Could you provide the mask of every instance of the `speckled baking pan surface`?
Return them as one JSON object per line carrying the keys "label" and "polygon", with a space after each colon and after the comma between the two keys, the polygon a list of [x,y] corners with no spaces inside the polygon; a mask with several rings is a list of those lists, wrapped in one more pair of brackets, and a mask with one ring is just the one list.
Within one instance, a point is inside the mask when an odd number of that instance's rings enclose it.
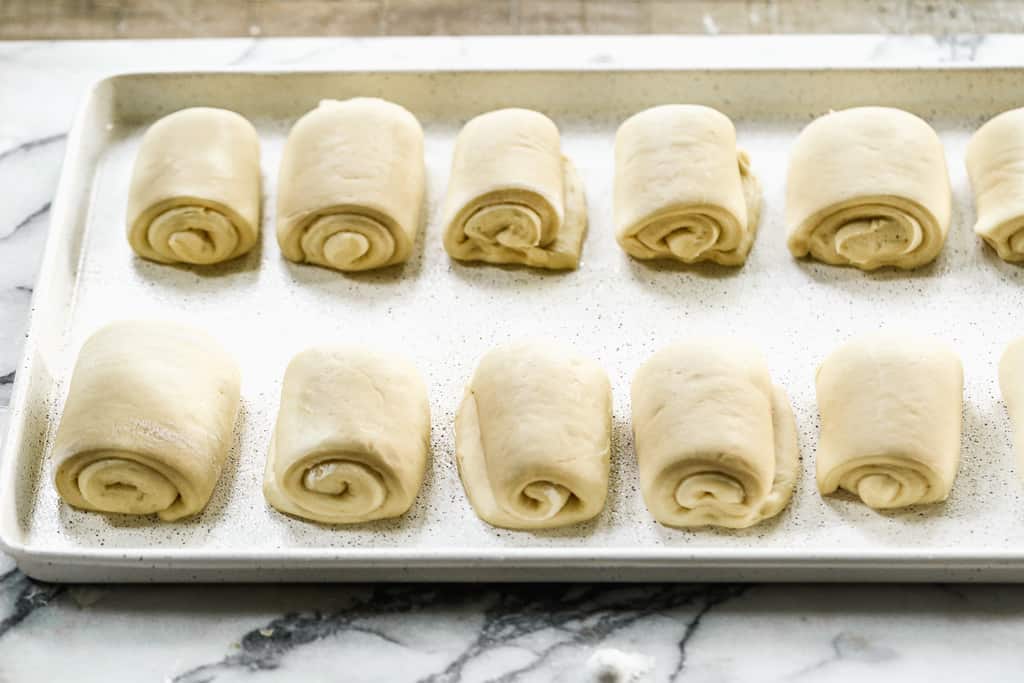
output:
{"label": "speckled baking pan surface", "polygon": [[[59,580],[564,580],[745,579],[754,580],[1024,580],[1024,503],[995,369],[1003,346],[1021,332],[1023,270],[1000,261],[971,231],[974,213],[962,157],[969,135],[989,116],[1024,103],[1019,94],[1024,70],[834,70],[711,71],[194,73],[121,76],[98,83],[79,116],[69,147],[32,317],[27,353],[20,369],[0,483],[0,531],[10,551],[30,575]],[[217,337],[241,365],[243,404],[229,460],[207,510],[180,524],[86,513],[61,504],[52,486],[49,450],[77,350],[88,335],[109,320],[149,317],[189,322]],[[668,529],[648,515],[639,492],[629,419],[629,385],[636,368],[656,349],[678,338],[702,334],[735,334],[753,339],[764,349],[774,379],[790,392],[799,426],[803,471],[793,503],[779,517],[744,531]],[[608,507],[589,524],[539,533],[498,530],[477,519],[465,497],[454,462],[453,414],[478,357],[499,342],[526,336],[559,338],[599,361],[610,375],[614,393],[613,457]],[[414,360],[428,381],[433,414],[432,459],[424,488],[404,518],[347,528],[312,524],[282,516],[263,501],[261,479],[285,366],[293,354],[311,344],[334,341],[365,344],[402,353]],[[800,127],[827,110],[863,104],[900,106],[923,116],[937,129],[945,145],[954,190],[954,220],[945,249],[935,263],[916,272],[865,272],[794,260],[786,250],[782,214],[787,153]],[[821,498],[812,476],[818,425],[813,384],[815,367],[831,349],[854,334],[878,328],[909,329],[947,339],[962,356],[966,373],[962,465],[947,503],[880,514],[845,496]],[[278,162],[287,128],[322,98],[382,96],[408,107],[425,125],[429,215],[409,264],[352,276],[288,262],[279,253],[273,222]],[[611,222],[612,147],[616,125],[639,109],[671,101],[715,106],[731,116],[765,191],[765,209],[751,257],[743,268],[654,266],[629,259],[615,243]],[[585,182],[591,223],[579,270],[562,274],[452,262],[441,247],[440,211],[455,134],[468,117],[503,105],[537,108],[553,118]],[[194,104],[227,107],[250,117],[261,135],[264,200],[261,246],[234,262],[210,268],[167,267],[135,258],[123,234],[129,173],[143,129],[165,113]]]}

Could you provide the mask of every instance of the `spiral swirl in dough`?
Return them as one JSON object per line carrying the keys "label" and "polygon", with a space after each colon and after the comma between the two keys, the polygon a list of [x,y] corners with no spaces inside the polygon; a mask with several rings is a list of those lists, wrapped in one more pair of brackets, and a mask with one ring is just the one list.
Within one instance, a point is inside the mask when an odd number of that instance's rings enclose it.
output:
{"label": "spiral swirl in dough", "polygon": [[950,348],[930,338],[877,333],[853,340],[832,353],[821,365],[815,378],[821,425],[816,463],[818,486],[823,495],[841,488],[859,497],[872,508],[892,508],[946,500],[952,487],[959,464],[963,381],[961,361]]}
{"label": "spiral swirl in dough", "polygon": [[753,243],[758,223],[761,199],[760,185],[751,171],[747,153],[737,149],[735,129],[728,117],[709,107],[690,105],[662,105],[636,114],[623,123],[616,134],[614,210],[617,240],[626,253],[641,259],[673,259],[687,263],[711,261],[724,265],[742,265]]}
{"label": "spiral swirl in dough", "polygon": [[607,374],[594,362],[543,340],[507,344],[491,350],[481,359],[456,416],[456,453],[459,470],[468,498],[480,518],[495,526],[516,529],[539,529],[568,525],[594,517],[603,508],[608,484],[611,419],[611,397]]}
{"label": "spiral swirl in dough", "polygon": [[393,355],[361,348],[328,346],[311,348],[297,355],[288,366],[284,380],[277,423],[265,469],[264,492],[269,503],[282,512],[324,523],[355,523],[402,515],[412,504],[424,478],[428,454],[430,414],[426,388],[415,366]]}
{"label": "spiral swirl in dough", "polygon": [[772,384],[764,359],[756,348],[735,339],[693,339],[658,350],[637,372],[632,386],[633,425],[642,493],[649,510],[660,523],[678,527],[711,525],[743,529],[779,513],[789,503],[798,474],[799,458],[795,420],[785,392]]}
{"label": "spiral swirl in dough", "polygon": [[228,110],[201,107],[182,110],[164,117],[151,126],[144,136],[135,163],[128,199],[128,240],[135,252],[144,258],[163,263],[212,264],[232,259],[249,251],[258,241],[260,221],[260,157],[258,136],[252,125],[242,116]]}
{"label": "spiral swirl in dough", "polygon": [[232,438],[233,426],[239,406],[239,374],[237,366],[215,341],[199,331],[166,323],[118,322],[99,330],[84,343],[73,373],[68,396],[55,441],[55,483],[61,497],[74,507],[101,512],[132,514],[157,514],[163,520],[174,520],[198,513],[206,504],[221,473]]}
{"label": "spiral swirl in dough", "polygon": [[457,138],[444,211],[444,247],[454,259],[504,264],[518,264],[551,269],[571,269],[577,267],[587,226],[586,204],[581,181],[572,162],[562,154],[559,132],[556,125],[543,114],[527,109],[503,109],[478,116],[467,123]]}
{"label": "spiral swirl in dough", "polygon": [[357,98],[345,101],[325,100],[297,121],[287,138],[280,169],[277,217],[277,238],[284,257],[295,262],[305,262],[342,271],[365,271],[408,261],[420,226],[425,187],[422,128],[414,115],[399,105],[377,98]]}
{"label": "spiral swirl in dough", "polygon": [[1017,263],[1024,262],[1024,107],[1002,113],[983,125],[973,136],[967,147],[966,163],[975,198],[977,217],[974,229],[997,253],[1004,260]]}
{"label": "spiral swirl in dough", "polygon": [[887,266],[909,269],[929,263],[939,255],[948,233],[951,214],[951,192],[943,147],[935,131],[921,119],[903,110],[883,107],[862,107],[830,113],[813,121],[801,133],[793,147],[787,181],[785,209],[789,249],[795,257],[808,256],[832,265],[852,265],[867,271]]}

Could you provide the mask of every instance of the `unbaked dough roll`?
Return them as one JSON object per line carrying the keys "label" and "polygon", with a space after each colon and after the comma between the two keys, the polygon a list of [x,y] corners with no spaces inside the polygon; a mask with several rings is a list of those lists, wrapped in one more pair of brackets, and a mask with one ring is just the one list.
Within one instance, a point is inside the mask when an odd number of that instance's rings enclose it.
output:
{"label": "unbaked dough roll", "polygon": [[1004,260],[1011,262],[1024,262],[1024,107],[1000,114],[981,127],[968,143],[966,163],[976,201],[977,219],[974,229]]}
{"label": "unbaked dough roll", "polygon": [[140,257],[163,263],[211,264],[229,260],[248,252],[256,243],[259,235],[261,196],[259,139],[253,126],[241,115],[222,109],[198,107],[179,111],[164,117],[151,126],[145,134],[136,158],[128,199],[127,215],[129,244]]}
{"label": "unbaked dough roll", "polygon": [[849,342],[831,354],[819,368],[815,379],[821,424],[816,462],[818,487],[823,495],[841,488],[856,495],[872,508],[892,508],[946,500],[958,469],[960,453],[963,376],[960,359],[949,347],[930,338],[877,333]]}
{"label": "unbaked dough roll", "polygon": [[883,107],[862,107],[827,114],[813,121],[800,134],[792,150],[787,182],[785,207],[789,249],[796,258],[808,255],[832,265],[852,265],[867,271],[888,265],[910,270],[936,259],[945,241],[951,218],[951,192],[943,147],[935,131],[923,120],[903,110]]}
{"label": "unbaked dough roll", "polygon": [[425,187],[425,175],[422,128],[413,114],[397,104],[374,98],[357,98],[344,101],[326,100],[295,123],[286,141],[280,171],[277,213],[277,238],[284,257],[295,262],[306,262],[343,271],[363,271],[408,261],[420,226]]}
{"label": "unbaked dough roll", "polygon": [[626,252],[639,259],[675,259],[683,262],[712,261],[724,265],[741,265],[748,255],[756,233],[761,199],[760,185],[752,173],[746,152],[737,149],[735,128],[727,116],[709,107],[692,105],[663,105],[640,112],[623,123],[616,134],[614,209],[617,240]]}
{"label": "unbaked dough roll", "polygon": [[410,362],[386,353],[351,347],[315,347],[297,354],[286,369],[277,422],[265,468],[264,493],[269,503],[282,512],[324,523],[355,523],[399,516],[409,509],[423,482],[427,463],[430,428],[430,413],[426,387],[417,369]]}
{"label": "unbaked dough roll", "polygon": [[550,119],[535,111],[523,109],[503,109],[478,116],[467,123],[457,138],[444,212],[444,247],[454,259],[505,264],[519,264],[552,269],[571,269],[577,267],[587,224],[586,205],[581,181],[571,161],[561,153],[559,130]]}
{"label": "unbaked dough roll", "polygon": [[595,362],[546,341],[517,342],[497,347],[481,358],[456,416],[456,453],[459,470],[468,498],[479,516],[492,525],[515,529],[541,529],[572,524],[594,517],[604,506],[608,485],[611,420],[611,392],[606,373]]}
{"label": "unbaked dough roll", "polygon": [[789,503],[798,474],[799,458],[795,420],[786,392],[772,383],[762,354],[749,344],[729,339],[705,339],[682,342],[660,350],[638,370],[632,385],[632,409],[635,447],[637,452],[641,490],[650,513],[662,524],[680,527],[711,525],[743,529],[777,514]]}
{"label": "unbaked dough roll", "polygon": [[1013,440],[1018,462],[1018,475],[1024,479],[1024,337],[1015,340],[1008,345],[1001,358],[999,366],[999,381],[1001,393],[1009,414],[1013,431]]}
{"label": "unbaked dough roll", "polygon": [[74,507],[101,512],[131,514],[155,514],[168,522],[195,514],[205,507],[219,478],[231,443],[239,406],[240,376],[235,362],[212,338],[201,332],[169,323],[124,321],[108,325],[91,336],[82,347],[72,375],[68,396],[54,444],[55,484],[62,499]]}

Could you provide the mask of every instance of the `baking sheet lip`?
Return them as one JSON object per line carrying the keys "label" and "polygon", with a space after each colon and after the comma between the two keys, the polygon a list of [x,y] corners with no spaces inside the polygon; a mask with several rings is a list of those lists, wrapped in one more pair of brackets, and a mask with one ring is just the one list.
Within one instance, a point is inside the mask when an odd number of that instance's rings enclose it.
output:
{"label": "baking sheet lip", "polygon": [[582,72],[597,74],[629,73],[648,74],[668,72],[691,73],[740,74],[754,72],[763,74],[775,72],[790,74],[797,72],[815,73],[856,72],[875,74],[910,72],[1012,72],[1024,69],[1024,61],[980,66],[971,62],[884,64],[853,64],[817,65],[799,60],[786,64],[765,63],[706,65],[682,65],[669,61],[642,66],[627,64],[617,65],[583,63],[577,66],[565,66],[517,68],[514,64],[488,64],[480,65],[450,64],[427,68],[416,65],[390,65],[382,68],[336,65],[307,65],[293,69],[256,66],[182,68],[173,67],[111,72],[96,81],[95,87],[122,79],[139,79],[159,77],[227,76],[250,75],[267,76],[328,75],[334,73],[350,75],[399,74],[417,76],[431,76],[439,73],[456,75],[460,74],[513,73],[529,76],[538,74],[567,76]]}
{"label": "baking sheet lip", "polygon": [[22,546],[20,542],[8,537],[8,524],[17,518],[16,495],[13,489],[19,457],[15,444],[20,444],[25,424],[24,416],[31,373],[30,369],[37,354],[35,339],[38,335],[36,316],[37,309],[51,302],[51,279],[47,276],[54,271],[59,243],[68,237],[69,215],[76,200],[70,188],[75,177],[70,169],[76,168],[84,151],[83,140],[88,114],[102,88],[111,86],[113,77],[101,76],[89,85],[76,112],[65,144],[60,175],[52,204],[42,256],[33,287],[26,327],[24,346],[18,363],[8,405],[0,409],[7,413],[8,420],[0,449],[0,492],[10,491],[0,507],[0,550],[16,556]]}
{"label": "baking sheet lip", "polygon": [[634,550],[627,552],[614,548],[587,550],[576,548],[516,548],[473,550],[419,550],[411,553],[400,548],[363,549],[284,548],[279,552],[213,551],[203,549],[175,548],[148,550],[83,548],[74,550],[33,549],[21,543],[14,546],[4,545],[4,550],[16,559],[65,564],[116,567],[148,565],[188,568],[223,568],[252,565],[296,568],[302,562],[341,568],[439,566],[466,567],[543,567],[567,565],[615,567],[646,566],[677,566],[681,567],[722,566],[767,568],[842,567],[866,566],[979,569],[994,565],[1024,568],[1024,551],[993,552],[961,549],[909,553],[898,548],[863,551],[858,550],[804,553],[783,549],[714,548],[687,551],[683,548]]}

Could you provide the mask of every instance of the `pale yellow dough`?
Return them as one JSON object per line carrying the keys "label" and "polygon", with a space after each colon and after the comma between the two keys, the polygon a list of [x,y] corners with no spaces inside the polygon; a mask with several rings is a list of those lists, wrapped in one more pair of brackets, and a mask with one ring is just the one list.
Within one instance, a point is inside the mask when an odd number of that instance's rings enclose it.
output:
{"label": "pale yellow dough", "polygon": [[999,380],[1002,397],[1007,407],[1013,431],[1013,438],[1018,464],[1018,475],[1024,479],[1024,338],[1018,338],[1009,344],[1002,355],[999,366]]}
{"label": "pale yellow dough", "polygon": [[401,263],[409,260],[420,227],[425,188],[425,173],[422,128],[414,115],[399,105],[377,98],[357,98],[344,101],[326,100],[295,123],[287,138],[280,169],[277,214],[277,238],[284,257],[295,262],[305,262],[342,271],[362,271]]}
{"label": "pale yellow dough", "polygon": [[135,162],[127,206],[128,240],[134,251],[141,257],[163,263],[213,264],[238,257],[253,248],[259,237],[261,193],[259,140],[255,129],[243,116],[223,109],[198,107],[178,111],[159,120],[145,133]]}
{"label": "pale yellow dough", "polygon": [[608,486],[611,420],[611,391],[606,373],[593,361],[546,341],[516,342],[495,348],[481,359],[456,416],[456,452],[459,471],[468,497],[477,514],[491,525],[513,529],[542,529],[573,524],[594,517],[604,506]]}
{"label": "pale yellow dough", "polygon": [[395,355],[359,348],[330,346],[309,348],[295,356],[285,372],[278,418],[265,469],[263,489],[267,501],[281,512],[324,523],[356,523],[399,516],[410,508],[422,484],[427,466],[430,428],[430,412],[426,387],[416,367]]}
{"label": "pale yellow dough", "polygon": [[802,131],[792,149],[787,182],[785,211],[789,249],[795,257],[808,256],[832,265],[851,265],[867,271],[886,266],[910,269],[926,264],[938,257],[948,233],[951,214],[951,191],[943,147],[935,131],[923,120],[905,111],[884,107],[862,107],[830,113],[813,121]]}
{"label": "pale yellow dough", "polygon": [[577,267],[587,226],[586,204],[581,181],[571,161],[562,154],[559,132],[555,124],[543,114],[525,109],[504,109],[481,115],[469,121],[458,135],[443,215],[445,249],[454,259],[504,264],[518,264],[551,269],[572,269]]}
{"label": "pale yellow dough", "polygon": [[966,162],[975,198],[977,217],[974,229],[1004,260],[1011,262],[1024,262],[1024,107],[1000,114],[981,127],[968,144]]}
{"label": "pale yellow dough", "polygon": [[786,392],[771,381],[764,358],[757,349],[736,339],[694,339],[661,349],[637,371],[632,387],[632,418],[641,489],[649,511],[660,523],[674,527],[715,526],[745,528],[778,514],[790,501],[799,471],[799,455],[795,420]]}
{"label": "pale yellow dough", "polygon": [[727,116],[709,107],[693,105],[662,105],[641,112],[624,121],[616,134],[615,159],[614,216],[618,243],[628,254],[640,259],[673,259],[687,263],[710,261],[731,266],[744,264],[753,243],[759,218],[761,190],[745,152],[737,149],[735,128]]}
{"label": "pale yellow dough", "polygon": [[960,359],[949,347],[930,338],[876,333],[849,342],[831,354],[819,367],[816,378],[817,399],[821,422],[816,464],[818,488],[823,495],[841,488],[859,497],[872,508],[892,508],[942,501],[948,497],[956,475],[960,459],[963,376]]}
{"label": "pale yellow dough", "polygon": [[163,520],[170,521],[196,514],[205,507],[221,473],[233,436],[233,427],[239,408],[240,376],[235,362],[212,338],[199,331],[168,323],[126,321],[111,324],[94,333],[81,348],[54,445],[55,482],[59,495],[71,506],[93,511],[130,514],[156,514]]}

